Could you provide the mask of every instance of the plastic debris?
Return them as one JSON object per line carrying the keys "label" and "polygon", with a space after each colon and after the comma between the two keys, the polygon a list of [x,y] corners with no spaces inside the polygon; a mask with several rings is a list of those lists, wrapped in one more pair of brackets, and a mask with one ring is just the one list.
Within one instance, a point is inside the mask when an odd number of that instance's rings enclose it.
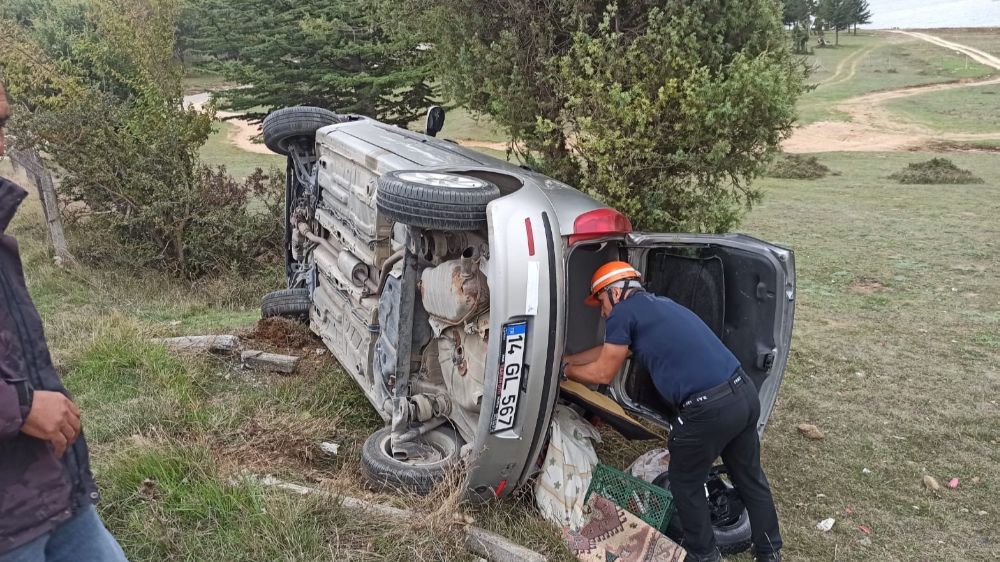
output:
{"label": "plastic debris", "polygon": [[797,428],[798,432],[804,436],[810,439],[816,440],[823,439],[825,436],[823,432],[816,426],[811,424],[807,424],[803,423],[798,425]]}
{"label": "plastic debris", "polygon": [[328,442],[321,442],[320,445],[320,449],[324,452],[331,455],[335,455],[338,453],[339,445],[340,444]]}
{"label": "plastic debris", "polygon": [[985,516],[989,513],[983,510],[979,510],[981,511],[977,511],[977,515],[981,516]]}
{"label": "plastic debris", "polygon": [[860,544],[864,546],[871,546],[872,542],[870,538],[866,536],[862,537],[859,541]]}
{"label": "plastic debris", "polygon": [[979,484],[981,479],[979,478],[981,477],[976,476],[971,479],[971,483],[974,484]]}
{"label": "plastic debris", "polygon": [[871,470],[867,468],[863,468],[862,471],[863,474],[868,475],[872,473],[872,471]]}
{"label": "plastic debris", "polygon": [[833,527],[835,523],[835,518],[828,518],[819,522],[816,526],[818,530],[825,532],[829,532]]}
{"label": "plastic debris", "polygon": [[933,477],[929,475],[924,475],[922,479],[923,484],[928,490],[935,491],[940,491],[941,487],[937,480]]}
{"label": "plastic debris", "polygon": [[960,481],[958,477],[950,479],[947,485],[951,489],[956,489],[959,485]]}
{"label": "plastic debris", "polygon": [[651,483],[659,476],[668,470],[670,458],[669,451],[665,448],[659,448],[648,451],[640,456],[629,466],[628,473],[647,482]]}
{"label": "plastic debris", "polygon": [[859,525],[858,528],[860,531],[866,535],[870,535],[872,531],[870,528],[864,525]]}

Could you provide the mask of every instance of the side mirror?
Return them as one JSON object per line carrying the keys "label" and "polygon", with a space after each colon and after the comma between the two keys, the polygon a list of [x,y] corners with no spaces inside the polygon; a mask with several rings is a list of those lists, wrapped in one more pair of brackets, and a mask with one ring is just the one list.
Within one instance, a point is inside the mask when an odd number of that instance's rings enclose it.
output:
{"label": "side mirror", "polygon": [[445,121],[445,111],[439,106],[431,106],[429,109],[426,117],[425,132],[428,136],[435,137],[443,128]]}

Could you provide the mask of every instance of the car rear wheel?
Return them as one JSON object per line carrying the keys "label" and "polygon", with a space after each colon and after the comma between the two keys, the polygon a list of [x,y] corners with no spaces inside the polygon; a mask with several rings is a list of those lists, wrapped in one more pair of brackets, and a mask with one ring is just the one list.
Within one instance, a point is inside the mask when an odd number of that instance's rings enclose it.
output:
{"label": "car rear wheel", "polygon": [[376,200],[378,211],[391,220],[414,227],[435,230],[460,230],[464,231],[479,230],[486,227],[487,221],[486,208],[489,202],[500,196],[500,189],[491,182],[474,177],[438,172],[416,171],[393,171],[383,175],[378,179]]}
{"label": "car rear wheel", "polygon": [[264,295],[261,302],[262,318],[276,317],[283,317],[303,321],[308,320],[311,303],[310,290],[303,288],[278,290]]}
{"label": "car rear wheel", "polygon": [[461,444],[455,432],[450,428],[439,428],[413,440],[418,444],[426,446],[427,454],[420,458],[401,460],[393,457],[391,443],[391,427],[386,427],[375,432],[364,443],[361,453],[361,466],[362,472],[369,486],[376,491],[407,492],[426,495],[458,464]]}
{"label": "car rear wheel", "polygon": [[[751,528],[748,514],[737,491],[728,480],[728,469],[723,465],[717,465],[710,471],[707,483],[709,505],[712,524],[717,546],[722,554],[735,554],[748,550],[751,545]],[[683,530],[681,521],[676,510],[665,531],[668,537],[683,545]],[[666,472],[654,479],[653,484],[669,490],[669,476]]]}
{"label": "car rear wheel", "polygon": [[343,121],[344,117],[326,109],[315,107],[299,106],[280,109],[269,114],[262,123],[263,136],[265,145],[272,151],[278,154],[287,156],[290,152],[293,144],[298,143],[311,147],[315,141],[315,133],[320,128]]}

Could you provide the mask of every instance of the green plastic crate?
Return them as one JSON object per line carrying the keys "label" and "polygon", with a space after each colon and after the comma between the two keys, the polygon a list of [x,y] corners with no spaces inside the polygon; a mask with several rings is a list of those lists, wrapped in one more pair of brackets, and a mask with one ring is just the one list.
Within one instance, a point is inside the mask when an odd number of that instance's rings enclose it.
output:
{"label": "green plastic crate", "polygon": [[635,515],[661,532],[665,531],[674,511],[674,501],[671,493],[667,490],[632,476],[605,464],[598,464],[593,471],[592,479],[584,501],[589,500],[590,494],[595,493],[607,498],[620,507]]}

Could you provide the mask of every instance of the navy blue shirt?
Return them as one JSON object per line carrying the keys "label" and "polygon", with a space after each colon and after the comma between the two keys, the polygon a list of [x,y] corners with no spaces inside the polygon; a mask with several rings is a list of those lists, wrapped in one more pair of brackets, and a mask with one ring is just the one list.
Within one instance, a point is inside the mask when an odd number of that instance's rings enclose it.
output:
{"label": "navy blue shirt", "polygon": [[663,398],[677,407],[690,395],[716,386],[726,381],[740,366],[739,361],[700,318],[690,310],[670,299],[639,290],[615,306],[606,320],[606,343],[629,346],[633,354],[647,369],[655,386]]}

